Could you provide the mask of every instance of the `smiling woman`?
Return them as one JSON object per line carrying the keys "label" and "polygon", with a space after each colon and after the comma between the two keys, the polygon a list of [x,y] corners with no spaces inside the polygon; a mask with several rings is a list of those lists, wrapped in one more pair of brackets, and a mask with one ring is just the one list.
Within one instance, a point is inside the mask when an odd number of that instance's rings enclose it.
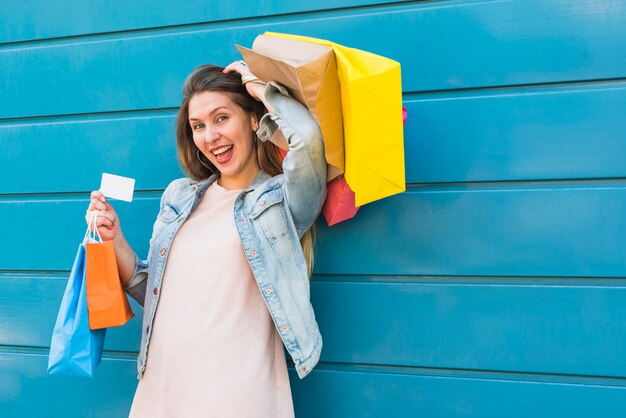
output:
{"label": "smiling woman", "polygon": [[[221,175],[220,184],[224,181],[228,182],[229,171],[239,172],[234,165],[238,163],[248,167],[255,163],[267,165],[263,169],[273,176],[282,172],[282,162],[277,147],[270,142],[257,143],[255,132],[258,128],[259,121],[266,111],[263,101],[254,100],[245,87],[255,90],[262,96],[262,86],[256,83],[243,86],[240,74],[236,72],[224,73],[224,68],[211,65],[205,65],[196,69],[187,79],[183,87],[183,98],[177,120],[177,134],[179,159],[191,177],[196,180],[201,180],[219,171]],[[238,150],[238,161],[234,161],[232,168],[227,166],[226,156],[220,157],[219,163],[212,147],[221,147],[234,144],[235,138],[248,152],[244,152],[243,148]],[[256,151],[257,159],[253,155]]]}
{"label": "smiling woman", "polygon": [[230,99],[226,93],[207,91],[193,96],[189,102],[189,121],[193,134],[193,141],[197,147],[221,173],[218,183],[228,189],[241,189],[250,184],[260,169],[255,150],[255,137],[254,133],[258,128],[258,120],[256,115],[247,113]]}
{"label": "smiling woman", "polygon": [[[104,210],[97,224],[101,234],[114,242],[120,275],[127,292],[145,307],[141,345],[138,360],[138,385],[130,415],[134,417],[175,416],[203,416],[208,409],[216,416],[241,417],[292,417],[294,413],[283,345],[293,360],[299,377],[305,377],[319,361],[322,340],[309,298],[309,280],[312,262],[312,226],[320,212],[326,193],[326,165],[320,130],[307,109],[289,96],[280,85],[260,83],[239,61],[225,68],[209,65],[200,66],[189,75],[183,87],[183,100],[177,117],[177,144],[179,159],[189,178],[174,180],[163,193],[160,213],[154,226],[148,259],[140,261],[123,236],[116,212],[100,192],[93,192],[89,210]],[[278,137],[287,139],[288,153],[283,161],[276,146],[271,141]]]}

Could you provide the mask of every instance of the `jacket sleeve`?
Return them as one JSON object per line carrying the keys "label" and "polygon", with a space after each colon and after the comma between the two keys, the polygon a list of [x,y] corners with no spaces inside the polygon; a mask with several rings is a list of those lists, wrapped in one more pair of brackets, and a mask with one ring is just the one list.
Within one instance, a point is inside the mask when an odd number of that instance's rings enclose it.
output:
{"label": "jacket sleeve", "polygon": [[[142,307],[144,306],[145,296],[148,280],[149,262],[149,258],[145,260],[140,259],[135,252],[135,270],[129,281],[124,286],[124,290],[139,303]],[[164,192],[160,201],[160,211],[162,211],[164,203],[167,199],[168,192],[173,182],[172,182]],[[156,231],[153,226],[153,237]],[[151,249],[150,247],[148,254],[151,254]],[[152,244],[152,238],[150,243]]]}
{"label": "jacket sleeve", "polygon": [[130,279],[124,286],[125,291],[139,303],[143,307],[144,303],[147,284],[148,270],[148,260],[141,260],[135,253],[135,259],[136,259],[134,272]]}
{"label": "jacket sleeve", "polygon": [[301,237],[315,221],[319,214],[326,197],[326,180],[327,164],[325,160],[323,138],[319,127],[307,108],[289,96],[285,89],[276,83],[270,82],[267,86],[265,92],[265,99],[273,110],[261,119],[259,130],[257,134],[262,141],[268,140],[278,127],[288,143],[288,152],[283,162],[284,180],[284,192],[286,203]]}

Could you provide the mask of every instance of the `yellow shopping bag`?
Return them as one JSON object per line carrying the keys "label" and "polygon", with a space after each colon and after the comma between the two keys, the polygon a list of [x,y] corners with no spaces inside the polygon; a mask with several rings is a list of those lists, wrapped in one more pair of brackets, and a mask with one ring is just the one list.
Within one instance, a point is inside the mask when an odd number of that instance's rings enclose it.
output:
{"label": "yellow shopping bag", "polygon": [[399,63],[390,59],[364,51],[347,47],[325,40],[294,35],[267,32],[263,35],[297,40],[332,47],[335,53],[341,96],[343,123],[345,158],[345,179],[355,194],[355,205],[360,206],[385,197],[405,191],[405,174],[403,132],[401,75]]}

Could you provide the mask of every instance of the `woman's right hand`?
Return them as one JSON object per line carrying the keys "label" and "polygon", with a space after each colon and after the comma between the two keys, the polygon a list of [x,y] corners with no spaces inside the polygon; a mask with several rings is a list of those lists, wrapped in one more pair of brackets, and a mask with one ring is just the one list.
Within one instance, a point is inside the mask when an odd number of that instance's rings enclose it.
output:
{"label": "woman's right hand", "polygon": [[123,236],[120,225],[119,219],[113,207],[106,199],[102,192],[100,190],[91,192],[91,199],[85,218],[88,225],[92,211],[98,211],[97,223],[98,231],[103,240],[107,241],[111,240],[116,241],[122,240]]}
{"label": "woman's right hand", "polygon": [[243,82],[249,94],[257,100],[265,103],[264,94],[266,84],[253,75],[244,60],[239,60],[233,62],[224,68],[223,72],[227,74],[233,72],[239,73],[243,81],[244,77],[248,79],[248,81]]}

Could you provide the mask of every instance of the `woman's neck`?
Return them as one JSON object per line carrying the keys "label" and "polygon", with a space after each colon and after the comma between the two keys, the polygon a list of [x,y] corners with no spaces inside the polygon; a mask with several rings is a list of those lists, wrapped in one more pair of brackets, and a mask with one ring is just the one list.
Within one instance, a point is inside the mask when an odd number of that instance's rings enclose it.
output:
{"label": "woman's neck", "polygon": [[258,170],[246,174],[242,173],[238,176],[226,176],[220,175],[220,177],[216,180],[220,186],[227,190],[244,189],[248,188],[252,182],[256,177],[260,171],[260,167]]}

